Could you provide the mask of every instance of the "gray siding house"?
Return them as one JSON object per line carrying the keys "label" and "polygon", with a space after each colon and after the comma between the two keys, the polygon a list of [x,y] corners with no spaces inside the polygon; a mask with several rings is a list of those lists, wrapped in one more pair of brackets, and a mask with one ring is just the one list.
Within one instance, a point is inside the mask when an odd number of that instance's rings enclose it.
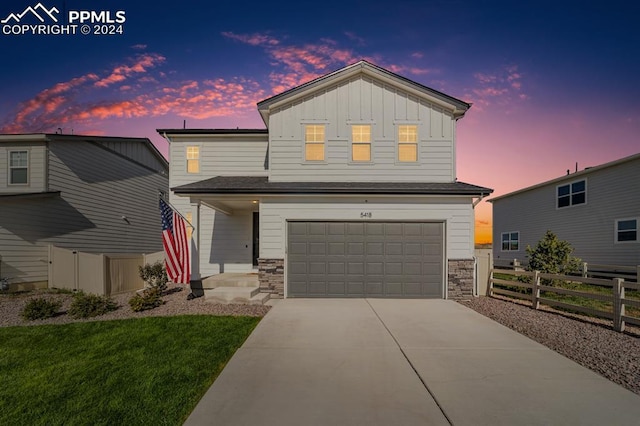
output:
{"label": "gray siding house", "polygon": [[159,191],[168,193],[168,163],[148,139],[52,134],[32,134],[12,135],[0,135],[0,275],[10,278],[10,284],[20,284],[24,287],[45,286],[48,280],[48,245],[92,253],[149,253],[162,250],[158,197]]}
{"label": "gray siding house", "polygon": [[414,82],[363,60],[263,101],[256,105],[267,129],[157,129],[170,142],[170,201],[194,224],[192,262],[194,278],[227,272],[257,272],[262,291],[285,297],[372,297],[425,298],[468,297],[474,292],[474,202],[491,193],[490,189],[456,181],[456,121],[462,118],[471,105]]}
{"label": "gray siding house", "polygon": [[640,192],[637,188],[640,181],[640,153],[628,157],[577,172],[491,199],[493,206],[493,243],[494,259],[509,260],[516,259],[526,263],[526,246],[535,246],[548,229],[552,231],[561,239],[569,241],[574,249],[574,255],[589,263],[610,265],[635,266],[640,264],[640,240],[638,236],[638,226],[640,222]]}

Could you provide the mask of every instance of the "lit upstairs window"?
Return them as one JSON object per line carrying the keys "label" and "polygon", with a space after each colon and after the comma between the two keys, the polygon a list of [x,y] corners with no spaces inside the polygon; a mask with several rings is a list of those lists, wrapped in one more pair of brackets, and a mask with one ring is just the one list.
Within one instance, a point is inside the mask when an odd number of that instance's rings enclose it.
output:
{"label": "lit upstairs window", "polygon": [[186,149],[187,169],[187,173],[200,173],[199,160],[199,146],[188,146]]}
{"label": "lit upstairs window", "polygon": [[418,150],[417,125],[400,125],[398,128],[398,161],[403,162],[417,162],[418,154]]}
{"label": "lit upstairs window", "polygon": [[357,162],[371,162],[371,125],[352,125],[352,161]]}
{"label": "lit upstairs window", "polygon": [[324,161],[325,157],[325,125],[305,125],[305,161]]}

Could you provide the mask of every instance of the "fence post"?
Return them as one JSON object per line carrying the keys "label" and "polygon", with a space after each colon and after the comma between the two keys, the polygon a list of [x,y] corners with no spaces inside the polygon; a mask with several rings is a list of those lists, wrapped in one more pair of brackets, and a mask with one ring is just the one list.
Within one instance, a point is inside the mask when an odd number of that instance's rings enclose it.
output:
{"label": "fence post", "polygon": [[587,277],[588,275],[588,264],[587,262],[583,262],[582,267],[582,275],[583,277]]}
{"label": "fence post", "polygon": [[539,308],[540,300],[540,271],[535,270],[537,271],[534,271],[532,291],[532,308],[536,310],[540,309]]}
{"label": "fence post", "polygon": [[489,281],[488,292],[488,296],[491,297],[493,296],[493,277],[494,271],[493,266],[490,270],[489,275]]}
{"label": "fence post", "polygon": [[613,303],[614,324],[614,329],[619,332],[623,332],[625,328],[625,323],[622,317],[625,315],[625,310],[624,297],[625,293],[624,288],[624,279],[620,278],[613,278],[613,294],[614,298]]}

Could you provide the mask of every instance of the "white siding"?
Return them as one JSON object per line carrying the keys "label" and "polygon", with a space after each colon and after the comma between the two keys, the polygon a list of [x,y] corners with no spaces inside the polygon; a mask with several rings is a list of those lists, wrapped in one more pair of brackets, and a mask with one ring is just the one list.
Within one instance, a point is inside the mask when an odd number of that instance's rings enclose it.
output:
{"label": "white siding", "polygon": [[[452,114],[435,105],[417,98],[394,87],[377,82],[367,77],[359,77],[320,91],[310,96],[279,108],[270,115],[269,129],[270,147],[270,181],[406,181],[451,182],[455,179],[454,120]],[[326,124],[325,162],[321,164],[305,163],[303,158],[304,150],[303,124]],[[350,163],[350,133],[352,124],[372,124],[372,164]],[[400,163],[396,161],[397,128],[398,124],[417,124],[419,137],[419,161],[415,163]]]}
{"label": "white siding", "polygon": [[[284,258],[286,237],[286,220],[293,220],[386,221],[444,221],[446,230],[446,254],[448,259],[465,259],[472,258],[474,254],[474,232],[472,226],[474,212],[469,198],[384,198],[370,199],[338,198],[324,198],[293,199],[283,198],[263,199],[260,205],[260,258]],[[371,219],[360,218],[363,212],[371,212]]]}
{"label": "white siding", "polygon": [[[263,136],[243,139],[241,135],[227,138],[201,136],[179,137],[172,138],[170,144],[171,171],[170,176],[170,188],[207,179],[217,176],[267,176],[267,134]],[[229,217],[201,204],[199,229],[200,247],[198,255],[200,266],[200,273],[202,277],[224,272],[247,272],[253,270],[252,247],[252,213],[239,211]],[[186,146],[200,146],[200,173],[190,174],[186,172]],[[171,192],[170,202],[184,215],[190,212],[195,222],[196,212],[188,197],[180,197]]]}
{"label": "white siding", "polygon": [[[242,139],[234,137],[226,139],[212,138],[205,136],[173,137],[170,143],[170,188],[207,179],[217,176],[267,176],[268,171],[267,150],[268,143],[266,133],[263,137]],[[200,173],[186,173],[186,150],[187,146],[198,146],[200,150]]]}
{"label": "white siding", "polygon": [[[640,180],[640,159],[576,176],[567,176],[566,183],[586,179],[587,185],[586,204],[556,209],[556,187],[561,184],[556,182],[508,197],[494,201],[493,210],[493,224],[494,258],[499,259],[525,259],[527,245],[534,247],[547,230],[553,231],[560,239],[569,241],[574,249],[574,255],[587,262],[620,265],[640,265],[640,242],[619,244],[614,243],[614,228],[616,219],[631,218],[640,216],[640,193],[634,188]],[[520,251],[501,252],[501,232],[520,231]]]}
{"label": "white siding", "polygon": [[[46,171],[46,162],[47,148],[44,142],[10,142],[10,143],[0,143],[0,193],[42,192],[47,190]],[[28,164],[29,170],[29,181],[28,185],[9,185],[9,151],[26,150],[29,154]]]}

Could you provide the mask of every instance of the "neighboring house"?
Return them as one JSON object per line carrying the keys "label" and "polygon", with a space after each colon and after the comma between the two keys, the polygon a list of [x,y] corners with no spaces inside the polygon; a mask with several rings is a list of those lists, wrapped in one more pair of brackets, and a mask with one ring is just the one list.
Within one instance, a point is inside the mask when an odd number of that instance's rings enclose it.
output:
{"label": "neighboring house", "polygon": [[54,134],[0,135],[0,275],[10,278],[10,284],[30,283],[34,286],[46,286],[48,278],[48,244],[90,253],[148,253],[162,250],[162,245],[158,199],[159,191],[168,193],[168,163],[148,139]]}
{"label": "neighboring house", "polygon": [[268,129],[158,129],[170,143],[170,200],[194,225],[192,263],[194,278],[225,272],[258,272],[261,290],[285,297],[381,297],[424,298],[469,297],[474,290],[474,203],[493,190],[460,182],[456,178],[456,121],[462,118],[471,105],[414,82],[363,60],[258,103],[258,110]]}
{"label": "neighboring house", "polygon": [[570,242],[574,250],[574,255],[589,263],[628,266],[640,265],[640,240],[638,236],[638,226],[640,222],[640,192],[637,188],[640,178],[640,153],[635,155],[590,168],[491,199],[493,206],[493,225],[494,257],[497,261],[517,259],[521,262],[526,262],[526,246],[534,247],[547,230],[551,230],[561,239]]}

